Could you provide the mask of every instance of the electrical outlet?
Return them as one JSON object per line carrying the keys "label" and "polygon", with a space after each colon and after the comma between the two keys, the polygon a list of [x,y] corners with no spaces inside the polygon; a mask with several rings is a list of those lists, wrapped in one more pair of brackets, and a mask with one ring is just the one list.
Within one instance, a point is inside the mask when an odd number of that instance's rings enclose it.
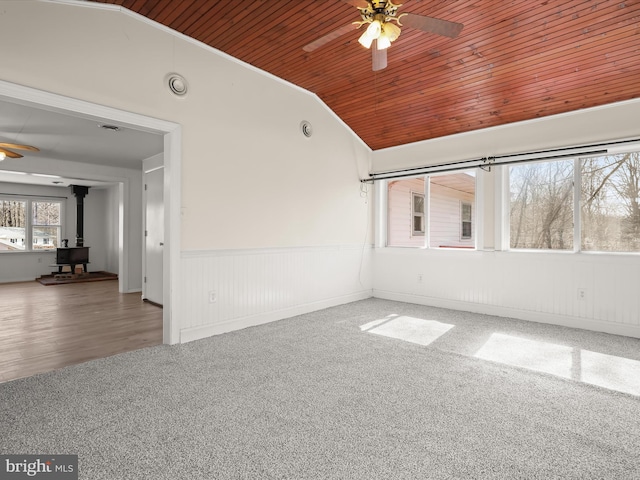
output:
{"label": "electrical outlet", "polygon": [[209,303],[213,303],[217,302],[217,295],[215,291],[210,291],[209,294]]}
{"label": "electrical outlet", "polygon": [[423,274],[418,274],[417,277],[417,283],[422,283],[423,281]]}
{"label": "electrical outlet", "polygon": [[582,288],[578,288],[577,291],[577,296],[578,300],[584,300],[586,297],[586,289]]}

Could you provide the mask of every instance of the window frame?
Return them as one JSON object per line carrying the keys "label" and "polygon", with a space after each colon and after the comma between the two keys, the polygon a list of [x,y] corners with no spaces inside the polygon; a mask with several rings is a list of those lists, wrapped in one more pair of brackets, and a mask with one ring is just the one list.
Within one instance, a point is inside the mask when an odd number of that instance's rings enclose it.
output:
{"label": "window frame", "polygon": [[[33,248],[34,233],[34,227],[54,227],[58,229],[58,241],[61,242],[65,232],[65,223],[66,213],[65,211],[66,203],[64,198],[53,198],[45,196],[36,196],[15,194],[5,195],[0,194],[0,201],[13,201],[25,203],[25,232],[24,249],[8,250],[0,250],[0,254],[46,253],[56,252],[56,247],[37,249]],[[60,205],[59,225],[42,225],[34,223],[33,212],[33,205],[36,203],[56,203]]]}
{"label": "window frame", "polygon": [[[57,248],[54,243],[53,247],[41,248],[34,248],[36,238],[34,232],[39,228],[57,228],[57,243],[59,247],[62,239],[62,208],[63,202],[58,200],[46,199],[47,200],[32,199],[30,208],[31,208],[30,214],[31,224],[30,222],[31,238],[31,251],[51,251]],[[35,222],[33,207],[39,203],[58,204],[59,208],[58,216],[60,221],[56,224],[41,224]],[[44,246],[48,244],[48,238],[44,238],[47,242],[42,241]]]}
{"label": "window frame", "polygon": [[[473,239],[473,204],[465,201],[460,200],[460,228],[461,226],[460,235],[460,240],[469,240]],[[464,216],[464,209],[465,205],[469,207],[469,220],[465,221]],[[465,223],[469,223],[469,234],[467,235],[464,234],[464,227]]]}
{"label": "window frame", "polygon": [[544,163],[573,160],[573,184],[572,188],[573,200],[572,208],[573,232],[573,243],[572,248],[564,249],[511,248],[511,227],[509,214],[511,206],[510,194],[511,182],[511,167],[516,165],[504,165],[504,173],[502,177],[504,197],[503,204],[504,212],[502,226],[504,245],[503,250],[511,252],[565,254],[578,253],[592,255],[640,255],[640,250],[634,251],[608,250],[583,250],[582,245],[583,222],[582,215],[582,162],[590,158],[623,155],[629,153],[639,153],[633,149],[610,154],[578,155],[569,158],[543,159],[532,163]]}
{"label": "window frame", "polygon": [[[482,195],[483,189],[482,176],[478,174],[476,168],[466,168],[455,172],[437,172],[380,180],[375,183],[377,201],[376,206],[376,215],[375,244],[376,248],[403,248],[429,250],[472,251],[478,251],[480,238],[478,234],[483,231],[482,226],[478,224],[483,218],[480,212],[474,219],[473,211],[482,212],[483,199]],[[464,173],[473,171],[474,185],[473,198],[470,203],[466,200],[457,199],[460,202],[464,202],[472,206],[472,232],[470,238],[458,239],[462,241],[471,241],[471,245],[457,246],[431,246],[431,196],[432,192],[431,185],[432,178],[455,173]],[[389,187],[392,182],[399,179],[409,180],[419,178],[424,180],[424,192],[413,189],[409,190],[411,205],[410,225],[411,237],[425,238],[421,245],[410,245],[390,244],[390,210]],[[413,226],[413,197],[415,193],[424,197],[423,225],[425,230],[423,234],[414,234]],[[458,225],[458,238],[461,234],[461,220]]]}
{"label": "window frame", "polygon": [[[426,222],[426,200],[424,192],[420,193],[421,192],[410,191],[411,203],[411,236],[417,236],[424,237],[427,231]],[[422,212],[415,212],[415,201],[416,197],[422,198]],[[416,230],[415,226],[415,221],[416,217],[421,218],[421,222],[422,230]]]}

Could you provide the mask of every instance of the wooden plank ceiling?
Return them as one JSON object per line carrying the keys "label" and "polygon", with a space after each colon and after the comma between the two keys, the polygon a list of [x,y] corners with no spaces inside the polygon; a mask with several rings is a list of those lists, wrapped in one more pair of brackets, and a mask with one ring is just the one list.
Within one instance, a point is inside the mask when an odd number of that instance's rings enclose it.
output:
{"label": "wooden plank ceiling", "polygon": [[245,0],[213,1],[185,0],[97,0],[104,3],[118,4],[310,91],[315,93],[373,150],[635,98],[640,95],[640,0],[584,1],[478,0],[474,1],[406,0],[398,11],[435,17],[465,24],[461,34],[453,39],[405,27],[401,35],[388,50],[388,68],[377,72],[371,70],[371,53],[356,41],[362,31],[354,30],[310,53],[303,51],[303,46],[338,28],[360,19],[357,9],[340,0]]}

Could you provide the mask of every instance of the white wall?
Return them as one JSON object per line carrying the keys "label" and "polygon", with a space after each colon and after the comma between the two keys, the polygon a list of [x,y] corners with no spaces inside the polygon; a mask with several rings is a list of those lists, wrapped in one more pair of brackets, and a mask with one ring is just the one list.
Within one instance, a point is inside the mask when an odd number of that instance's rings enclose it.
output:
{"label": "white wall", "polygon": [[[607,254],[536,252],[529,253],[505,251],[503,221],[506,212],[502,200],[501,168],[493,168],[491,173],[479,171],[477,214],[480,251],[462,251],[395,249],[377,248],[374,254],[374,296],[572,326],[640,337],[640,254]],[[473,159],[481,156],[521,152],[619,139],[640,137],[640,100],[627,102],[437,139],[372,153],[373,172],[456,160]],[[585,299],[578,299],[578,289],[585,289]],[[417,282],[418,274],[423,274],[423,283]]]}
{"label": "white wall", "polygon": [[[561,325],[640,337],[640,283],[638,279],[640,270],[640,258],[636,256],[600,254],[543,253],[430,250],[418,252],[406,249],[377,249],[375,255],[373,284],[376,297]],[[579,299],[578,289],[585,289],[585,299]],[[418,282],[418,274],[422,274],[422,283]]]}
{"label": "white wall", "polygon": [[103,189],[104,195],[105,212],[104,221],[107,226],[105,238],[105,261],[104,270],[111,273],[120,274],[119,267],[119,204],[121,184],[113,185]]}
{"label": "white wall", "polygon": [[[76,5],[25,0],[3,2],[3,27],[0,31],[3,62],[13,67],[1,71],[2,80],[181,124],[182,130],[181,172],[182,184],[181,248],[186,252],[198,251],[215,258],[222,251],[233,250],[250,257],[256,249],[347,248],[371,243],[370,199],[361,195],[359,179],[369,170],[370,150],[312,94],[292,86],[193,41],[110,6],[80,2]],[[200,318],[178,319],[178,330],[192,328],[191,322],[214,326],[220,319],[205,315],[209,295],[189,296],[185,293],[176,308],[194,306]],[[179,272],[171,272],[176,286],[196,275],[204,281],[211,281],[221,274],[213,264],[204,272],[184,258]],[[352,293],[349,280],[339,292],[327,291],[323,300],[299,292],[295,304],[325,305],[339,301]],[[189,83],[189,94],[182,99],[171,95],[165,84],[165,75],[178,71]],[[265,305],[252,321],[281,318],[291,313],[275,305]],[[235,301],[237,295],[264,295],[264,284],[255,284],[252,291],[230,293],[226,301]],[[303,136],[298,128],[302,119],[312,123],[314,134],[310,139]],[[355,279],[360,273],[347,266],[331,273]],[[263,275],[278,277],[279,267],[275,265]],[[229,279],[242,272],[226,272]],[[363,283],[370,294],[370,280]],[[306,265],[323,271],[323,266]]]}

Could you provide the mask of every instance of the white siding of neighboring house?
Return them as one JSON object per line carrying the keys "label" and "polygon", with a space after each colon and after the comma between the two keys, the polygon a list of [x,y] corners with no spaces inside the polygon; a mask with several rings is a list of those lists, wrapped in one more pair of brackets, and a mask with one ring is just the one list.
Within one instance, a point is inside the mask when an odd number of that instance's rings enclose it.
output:
{"label": "white siding of neighboring house", "polygon": [[[431,180],[428,218],[430,237],[429,246],[433,248],[444,247],[473,247],[475,243],[475,211],[474,194],[468,193],[442,185],[446,177],[435,178]],[[413,235],[412,220],[412,193],[424,193],[424,178],[415,178],[389,182],[388,193],[388,246],[400,246],[421,247],[425,246],[425,237],[421,235]],[[470,239],[462,239],[461,206],[463,202],[472,204],[472,235]]]}
{"label": "white siding of neighboring house", "polygon": [[[430,186],[430,247],[474,247],[475,214],[474,195],[467,193],[458,191],[432,182]],[[472,234],[470,239],[462,239],[462,227],[461,210],[463,201],[472,205]]]}
{"label": "white siding of neighboring house", "polygon": [[388,189],[388,239],[387,244],[390,246],[406,246],[421,247],[425,245],[425,239],[424,235],[412,235],[412,223],[411,212],[412,192],[424,194],[424,178],[415,178],[407,180],[390,181]]}

